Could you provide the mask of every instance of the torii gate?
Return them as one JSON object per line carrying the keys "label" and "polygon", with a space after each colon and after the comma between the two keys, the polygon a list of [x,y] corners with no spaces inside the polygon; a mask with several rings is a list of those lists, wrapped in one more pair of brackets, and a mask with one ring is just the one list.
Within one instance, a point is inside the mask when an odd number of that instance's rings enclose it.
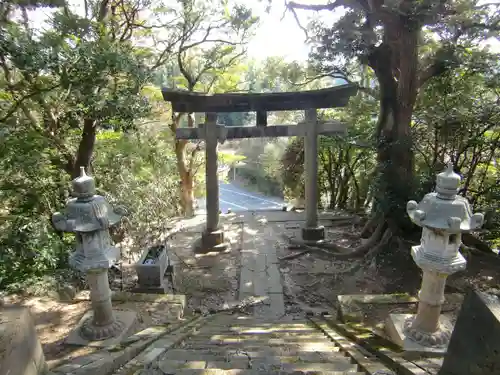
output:
{"label": "torii gate", "polygon": [[[206,156],[206,209],[207,213],[206,228],[202,234],[200,252],[220,251],[225,249],[224,234],[219,225],[219,197],[217,143],[222,143],[227,139],[301,136],[305,138],[305,202],[306,218],[305,225],[302,229],[302,236],[305,241],[318,241],[324,239],[324,228],[318,225],[317,203],[318,199],[317,174],[318,134],[340,135],[345,133],[347,127],[339,122],[317,122],[317,109],[341,107],[346,106],[350,97],[356,94],[358,86],[347,84],[325,89],[296,92],[272,93],[249,93],[207,94],[173,90],[164,88],[162,92],[164,100],[172,103],[172,112],[183,113],[205,112],[205,123],[198,125],[198,128],[177,128],[176,139],[204,139]],[[249,112],[256,111],[256,127],[241,126],[235,127],[227,127],[217,124],[217,112]],[[295,125],[281,125],[267,126],[267,111],[305,110],[305,121]]]}

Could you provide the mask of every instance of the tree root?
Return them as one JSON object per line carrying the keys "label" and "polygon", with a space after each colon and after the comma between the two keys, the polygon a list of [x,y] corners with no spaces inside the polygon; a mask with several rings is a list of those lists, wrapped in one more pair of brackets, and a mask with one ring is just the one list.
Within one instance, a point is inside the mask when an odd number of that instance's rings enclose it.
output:
{"label": "tree root", "polygon": [[[383,232],[386,227],[386,222],[380,222],[370,238],[366,240],[366,242],[356,248],[351,248],[325,242],[311,243],[286,236],[285,234],[284,237],[293,245],[297,245],[308,250],[321,251],[333,256],[340,258],[351,258],[362,257],[378,244],[387,231]],[[392,235],[392,231],[388,232]]]}
{"label": "tree root", "polygon": [[307,254],[310,253],[310,250],[305,250],[298,252],[282,257],[278,258],[279,261],[287,260],[291,260]]}
{"label": "tree root", "polygon": [[[211,309],[206,312],[201,314],[208,315],[216,314],[222,312],[233,313],[238,312],[243,313],[247,312],[245,310],[251,307],[258,305],[264,304],[269,297],[255,296],[249,296],[239,301],[227,302],[221,307],[216,309]],[[201,312],[196,309],[195,312]]]}
{"label": "tree root", "polygon": [[491,254],[495,254],[487,243],[481,240],[473,235],[469,233],[464,233],[463,232],[462,237],[463,244],[470,248],[474,248],[484,253]]}
{"label": "tree root", "polygon": [[371,236],[378,226],[380,222],[383,222],[383,220],[380,220],[380,215],[372,215],[367,221],[361,231],[360,236],[362,238],[367,238],[371,237]]}

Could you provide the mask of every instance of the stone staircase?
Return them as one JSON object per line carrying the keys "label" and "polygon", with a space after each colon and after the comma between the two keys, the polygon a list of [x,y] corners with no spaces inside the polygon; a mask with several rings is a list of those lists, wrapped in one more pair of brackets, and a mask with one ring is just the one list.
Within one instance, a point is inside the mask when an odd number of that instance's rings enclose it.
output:
{"label": "stone staircase", "polygon": [[[222,313],[205,318],[186,335],[164,350],[158,347],[161,353],[150,351],[148,364],[143,361],[142,369],[125,373],[137,375],[227,375],[281,374],[352,375],[370,375],[387,368],[376,359],[331,329],[322,318],[300,318],[266,319]],[[385,374],[391,372],[379,372]]]}

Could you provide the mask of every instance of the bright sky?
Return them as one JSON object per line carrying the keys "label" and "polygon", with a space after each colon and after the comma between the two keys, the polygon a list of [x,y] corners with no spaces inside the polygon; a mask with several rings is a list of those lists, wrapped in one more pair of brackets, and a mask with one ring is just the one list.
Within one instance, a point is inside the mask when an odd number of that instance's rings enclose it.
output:
{"label": "bright sky", "polygon": [[[288,12],[284,12],[285,8],[285,0],[272,0],[272,6],[269,13],[265,12],[267,0],[233,0],[236,2],[242,3],[252,7],[252,10],[260,17],[261,22],[255,36],[249,44],[248,49],[249,55],[254,58],[260,60],[270,56],[281,56],[289,60],[305,61],[308,56],[309,48],[305,43],[305,35],[298,25],[292,13]],[[309,20],[313,17],[320,17],[331,25],[342,13],[340,12],[330,12],[326,11],[317,13],[309,11],[298,11],[297,14],[302,25],[306,26]],[[31,12],[34,23],[41,24],[50,12],[48,9],[35,12]],[[500,42],[492,38],[485,44],[489,44],[493,50],[500,50]],[[325,4],[329,0],[301,0],[300,2],[306,4]]]}
{"label": "bright sky", "polygon": [[265,12],[265,3],[255,5],[253,9],[261,18],[261,24],[258,29],[255,36],[250,43],[248,49],[249,55],[257,59],[264,59],[269,56],[282,56],[289,60],[306,60],[308,55],[309,48],[305,44],[305,35],[290,12],[284,12],[285,8],[284,0],[274,0],[269,14]]}
{"label": "bright sky", "polygon": [[[285,0],[272,0],[272,6],[269,13],[264,12],[267,0],[258,1],[252,0],[254,5],[252,8],[256,14],[260,16],[261,20],[261,24],[254,38],[249,45],[249,54],[256,59],[264,59],[269,56],[282,56],[289,60],[294,60],[303,61],[307,60],[309,48],[305,43],[305,35],[302,29],[298,25],[292,13],[288,11],[285,13]],[[297,15],[302,26],[307,26],[307,24],[313,17],[317,18],[319,17],[331,24],[343,13],[326,11],[320,12],[302,11],[298,11]],[[328,0],[301,0],[300,3],[307,4],[327,4]]]}
{"label": "bright sky", "polygon": [[[254,13],[259,16],[261,21],[254,38],[250,42],[248,48],[249,55],[254,58],[259,60],[271,56],[281,56],[289,60],[305,61],[308,56],[309,47],[305,43],[305,35],[290,12],[285,12],[285,0],[272,0],[272,6],[269,13],[266,13],[267,0],[235,0],[235,2],[243,3],[251,7]],[[33,24],[41,25],[52,12],[48,9],[42,9],[34,12],[30,12],[30,19]],[[298,13],[301,24],[305,26],[310,18],[314,15],[314,12],[302,11]],[[316,4],[327,3],[327,0],[302,0],[301,2],[305,4],[312,3]],[[330,12],[320,12],[322,18],[332,19],[337,18]],[[73,4],[78,4],[78,0],[72,0]]]}

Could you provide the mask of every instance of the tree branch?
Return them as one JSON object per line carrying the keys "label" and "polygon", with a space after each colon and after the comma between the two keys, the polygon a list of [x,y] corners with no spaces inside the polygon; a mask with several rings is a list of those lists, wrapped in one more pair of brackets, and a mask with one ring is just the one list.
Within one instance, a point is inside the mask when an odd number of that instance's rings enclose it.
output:
{"label": "tree branch", "polygon": [[348,1],[342,0],[337,0],[332,3],[324,4],[307,4],[297,3],[293,1],[288,3],[288,9],[310,10],[314,11],[333,10],[338,7],[341,6],[346,6]]}

